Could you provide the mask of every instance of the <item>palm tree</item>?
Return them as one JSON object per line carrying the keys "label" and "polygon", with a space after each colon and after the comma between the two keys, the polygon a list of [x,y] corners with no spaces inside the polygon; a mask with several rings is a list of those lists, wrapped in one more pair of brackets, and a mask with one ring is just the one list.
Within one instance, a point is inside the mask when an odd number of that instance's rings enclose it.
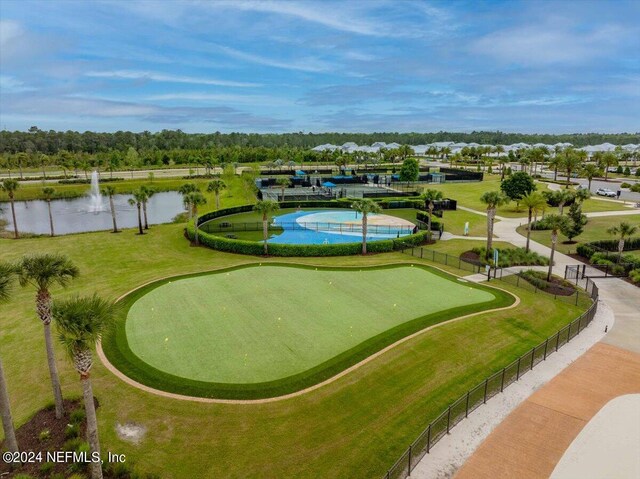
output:
{"label": "palm tree", "polygon": [[507,163],[508,165],[509,159],[507,156],[498,156],[498,161],[501,166],[501,181],[505,180],[504,179],[506,168]]}
{"label": "palm tree", "polygon": [[140,188],[140,192],[142,193],[141,200],[144,219],[144,230],[148,230],[149,228],[147,216],[147,203],[150,198],[155,194],[155,190],[150,187],[142,186]]}
{"label": "palm tree", "polygon": [[[87,425],[86,432],[91,454],[100,454],[100,447],[97,422],[92,385],[90,379],[90,370],[92,366],[92,347],[105,331],[112,325],[117,313],[117,307],[112,303],[95,295],[83,298],[76,297],[64,302],[56,302],[53,309],[53,314],[56,321],[60,341],[66,350],[80,376],[82,386]],[[91,462],[91,479],[102,479],[102,468],[100,462]]]}
{"label": "palm tree", "polygon": [[581,170],[581,174],[588,179],[588,190],[591,191],[591,184],[594,177],[602,175],[602,171],[598,165],[590,163],[583,166]]}
{"label": "palm tree", "polygon": [[109,197],[110,208],[112,217],[113,227],[113,232],[118,233],[117,223],[116,218],[116,211],[114,205],[113,197],[116,193],[115,187],[111,185],[106,185],[102,190],[102,194]]}
{"label": "palm tree", "polygon": [[268,254],[268,223],[269,215],[275,212],[280,208],[277,202],[270,200],[266,200],[264,201],[259,201],[254,205],[253,210],[257,212],[262,214],[263,228],[264,247],[264,251],[265,255]]}
{"label": "palm tree", "polygon": [[281,178],[277,178],[276,183],[281,189],[281,200],[279,201],[284,201],[285,199],[285,189],[289,186],[290,182],[290,179],[285,177],[279,177]]}
{"label": "palm tree", "polygon": [[368,221],[368,215],[369,213],[373,214],[380,213],[382,210],[381,206],[377,203],[370,199],[361,199],[353,202],[351,206],[354,210],[362,214],[362,253],[364,256],[367,252],[366,241]]}
{"label": "palm tree", "polygon": [[490,191],[485,193],[480,197],[481,202],[487,205],[487,243],[485,256],[487,260],[490,258],[490,252],[492,248],[493,230],[496,213],[498,207],[508,203],[509,199],[500,192],[496,191]]}
{"label": "palm tree", "polygon": [[432,217],[434,206],[434,201],[441,200],[443,199],[443,194],[440,190],[428,189],[421,195],[421,199],[424,200],[428,209],[428,227],[429,235],[431,235],[431,231]]}
{"label": "palm tree", "polygon": [[530,238],[532,218],[533,214],[543,210],[547,206],[546,200],[541,193],[536,191],[533,191],[526,194],[522,197],[520,201],[528,210],[527,237],[526,245],[525,249],[528,253],[530,245]]}
{"label": "palm tree", "polygon": [[54,226],[51,208],[51,200],[53,197],[55,192],[54,188],[46,187],[42,189],[43,196],[48,206],[48,210],[50,226],[51,236],[55,236],[54,230]]}
{"label": "palm tree", "polygon": [[56,283],[65,288],[70,280],[78,276],[79,270],[66,256],[57,254],[40,254],[32,256],[25,256],[17,266],[17,273],[19,282],[23,287],[29,285],[35,286],[37,291],[36,298],[36,311],[43,324],[48,363],[55,402],[55,408],[56,418],[61,418],[64,412],[60,383],[55,358],[51,334],[50,324],[52,319],[52,302],[49,288]]}
{"label": "palm tree", "polygon": [[142,222],[141,211],[142,204],[146,197],[146,195],[143,191],[139,190],[133,193],[133,198],[128,199],[128,203],[132,206],[137,206],[138,227],[140,236],[144,234]]}
{"label": "palm tree", "polygon": [[617,156],[612,152],[604,152],[597,163],[604,169],[605,175],[605,181],[608,181],[608,169],[609,167],[618,165],[619,161]]}
{"label": "palm tree", "polygon": [[185,202],[188,203],[190,209],[193,213],[195,232],[194,241],[197,246],[199,244],[198,235],[198,206],[206,204],[207,201],[204,195],[200,191],[195,191],[185,195]]}
{"label": "palm tree", "polygon": [[612,227],[607,230],[608,233],[614,236],[619,236],[618,249],[618,262],[620,262],[624,248],[625,239],[631,237],[638,231],[638,227],[626,222],[621,222],[620,224]]}
{"label": "palm tree", "polygon": [[552,167],[554,171],[554,181],[557,181],[557,175],[558,171],[562,165],[562,161],[563,159],[559,151],[556,151],[556,154],[549,160],[548,165],[551,169]]}
{"label": "palm tree", "polygon": [[216,210],[220,210],[220,192],[227,186],[223,179],[216,178],[209,182],[207,187],[207,191],[214,192],[216,201]]}
{"label": "palm tree", "polygon": [[552,214],[546,216],[545,221],[551,231],[551,252],[549,261],[549,265],[547,277],[547,281],[551,281],[552,269],[553,269],[554,257],[557,241],[558,236],[558,232],[569,222],[569,219],[565,217],[558,215]]}
{"label": "palm tree", "polygon": [[[184,197],[189,193],[193,192],[198,191],[198,186],[194,183],[187,183],[182,185],[179,189],[179,193]],[[188,202],[184,200],[185,209],[188,211],[188,219],[191,220],[192,216],[192,211]]]}
{"label": "palm tree", "polygon": [[567,174],[567,179],[565,188],[569,188],[571,181],[571,173],[579,170],[581,166],[586,158],[586,152],[569,148],[564,151],[564,154],[562,160],[562,165],[565,170]]}
{"label": "palm tree", "polygon": [[16,239],[19,238],[19,234],[18,229],[15,212],[14,198],[15,192],[18,189],[19,185],[18,181],[14,179],[4,179],[2,183],[2,190],[6,191],[9,198],[11,207],[13,223],[14,227],[14,236]]}
{"label": "palm tree", "polygon": [[558,207],[560,216],[564,215],[563,214],[563,209],[565,205],[575,199],[575,194],[573,191],[565,190],[561,190],[556,192],[556,199],[558,202]]}
{"label": "palm tree", "polygon": [[[18,447],[10,407],[7,385],[5,379],[2,362],[0,357],[0,415],[2,418],[2,422],[7,450],[14,453],[18,452]],[[15,271],[11,265],[4,263],[0,263],[0,302],[8,301],[10,294],[10,287]]]}

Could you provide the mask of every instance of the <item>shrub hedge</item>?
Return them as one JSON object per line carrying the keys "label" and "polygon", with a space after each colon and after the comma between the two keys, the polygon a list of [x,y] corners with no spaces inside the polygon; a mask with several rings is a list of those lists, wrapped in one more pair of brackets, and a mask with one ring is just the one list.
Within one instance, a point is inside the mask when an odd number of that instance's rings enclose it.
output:
{"label": "shrub hedge", "polygon": [[[526,252],[524,248],[497,248],[499,252],[498,267],[506,267],[524,265],[549,265],[549,259],[540,255],[537,253],[532,251]],[[483,265],[488,263],[485,260],[486,247],[476,247],[471,250],[478,255]],[[493,264],[493,259],[491,259],[489,263]],[[490,258],[494,258],[492,254]]]}
{"label": "shrub hedge", "polygon": [[[354,242],[352,243],[330,244],[286,244],[268,243],[268,254],[272,256],[299,256],[303,257],[316,256],[340,256],[360,254],[362,250],[362,242]],[[199,230],[198,233],[199,243],[215,250],[248,255],[264,255],[264,243],[222,237]],[[367,242],[367,251],[371,253],[384,253],[421,245],[430,240],[430,233],[426,231],[420,231],[415,234],[386,240]],[[351,208],[351,201],[315,201],[281,202],[280,208],[312,207],[317,208]],[[200,225],[217,218],[234,214],[252,211],[254,205],[243,205],[235,207],[209,212],[199,217],[198,225]],[[393,202],[385,200],[385,203],[393,208],[413,207],[414,201]],[[194,221],[190,221],[185,229],[187,237],[192,241],[195,236]],[[410,204],[413,206],[397,206],[392,203],[403,203]],[[432,221],[432,228],[439,227],[439,223]]]}

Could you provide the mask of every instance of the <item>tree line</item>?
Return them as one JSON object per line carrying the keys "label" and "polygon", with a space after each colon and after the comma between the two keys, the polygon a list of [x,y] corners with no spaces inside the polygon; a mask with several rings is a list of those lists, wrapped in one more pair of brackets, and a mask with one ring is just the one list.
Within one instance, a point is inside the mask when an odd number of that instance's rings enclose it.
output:
{"label": "tree line", "polygon": [[376,142],[394,143],[413,145],[447,141],[486,144],[542,143],[551,144],[568,142],[577,147],[608,142],[619,145],[640,142],[640,133],[598,133],[542,134],[508,133],[497,131],[475,131],[468,133],[446,132],[416,133],[381,132],[371,133],[340,133],[336,132],[316,133],[295,132],[291,133],[186,133],[180,130],[163,130],[159,132],[141,132],[119,131],[113,133],[42,130],[35,126],[26,131],[0,131],[0,153],[32,153],[53,155],[63,150],[73,153],[93,154],[117,151],[124,155],[131,146],[138,151],[157,150],[199,150],[217,147],[286,148],[308,149],[326,143],[340,145],[350,141],[362,145],[370,145]]}

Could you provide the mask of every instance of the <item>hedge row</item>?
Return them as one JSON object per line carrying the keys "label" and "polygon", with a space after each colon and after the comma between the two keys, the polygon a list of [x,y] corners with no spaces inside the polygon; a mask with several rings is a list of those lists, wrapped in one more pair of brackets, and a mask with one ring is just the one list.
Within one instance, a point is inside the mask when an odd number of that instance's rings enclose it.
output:
{"label": "hedge row", "polygon": [[[90,184],[92,179],[63,179],[57,182],[60,184]],[[108,177],[104,178],[100,177],[100,183],[106,183],[113,182],[124,181],[124,178],[120,177],[116,177],[110,178]]]}
{"label": "hedge row", "polygon": [[[355,255],[362,252],[362,243],[323,244],[268,244],[268,254],[272,256],[332,256]],[[221,237],[199,230],[198,235],[200,244],[216,250],[247,255],[264,255],[264,243]],[[367,242],[367,251],[371,253],[384,253],[421,245],[429,240],[429,233],[425,231],[420,231],[415,234],[393,239]],[[195,232],[193,222],[190,222],[186,229],[187,236],[193,241]]]}
{"label": "hedge row", "polygon": [[[587,243],[579,246],[578,248],[583,247],[587,247],[587,251],[594,251],[589,254],[583,254],[578,251],[582,256],[589,257],[595,252],[602,250],[616,252],[618,251],[618,245],[619,241],[616,239],[612,239],[610,240],[601,240]],[[640,237],[638,238],[633,238],[625,240],[624,247],[624,251],[636,250],[640,249]]]}

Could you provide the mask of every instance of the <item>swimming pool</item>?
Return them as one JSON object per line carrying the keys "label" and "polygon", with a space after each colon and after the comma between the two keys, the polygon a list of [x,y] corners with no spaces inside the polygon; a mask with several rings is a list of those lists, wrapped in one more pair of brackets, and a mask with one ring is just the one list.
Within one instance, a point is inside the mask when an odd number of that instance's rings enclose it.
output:
{"label": "swimming pool", "polygon": [[[350,209],[341,210],[303,210],[274,217],[272,225],[283,227],[283,232],[270,236],[270,242],[280,244],[331,244],[360,242],[362,238],[362,215]],[[385,240],[409,235],[413,233],[415,225],[409,221],[393,216],[381,214],[368,214],[368,222],[367,241]]]}

